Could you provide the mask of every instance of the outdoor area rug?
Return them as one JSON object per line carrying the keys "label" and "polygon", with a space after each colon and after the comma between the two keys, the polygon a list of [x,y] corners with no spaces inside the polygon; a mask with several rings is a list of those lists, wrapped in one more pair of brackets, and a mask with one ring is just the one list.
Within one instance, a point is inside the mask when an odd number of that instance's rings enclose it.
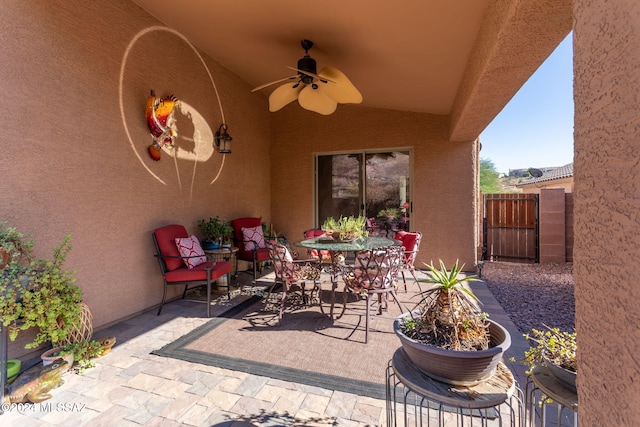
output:
{"label": "outdoor area rug", "polygon": [[[393,331],[393,320],[402,312],[390,298],[387,312],[370,317],[369,343],[365,344],[365,301],[350,294],[343,317],[335,318],[341,312],[343,296],[341,292],[337,293],[334,319],[321,312],[317,303],[303,306],[301,298],[291,298],[284,315],[282,324],[278,324],[278,303],[281,293],[276,292],[266,304],[262,295],[253,296],[184,336],[152,353],[159,355],[278,379],[381,399],[385,399],[386,368],[395,350],[400,347],[400,342]],[[413,308],[418,298],[412,298],[418,288],[413,281],[408,284],[409,292],[405,293],[401,282],[398,293],[403,309]],[[328,313],[330,293],[326,291],[322,293],[324,310]],[[331,285],[325,280],[322,289],[329,290]]]}

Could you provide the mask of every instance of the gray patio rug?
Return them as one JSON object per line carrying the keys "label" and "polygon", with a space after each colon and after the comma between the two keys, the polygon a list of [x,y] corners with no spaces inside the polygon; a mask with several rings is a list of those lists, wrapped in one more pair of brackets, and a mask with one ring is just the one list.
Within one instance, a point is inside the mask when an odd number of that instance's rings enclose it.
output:
{"label": "gray patio rug", "polygon": [[[385,399],[386,368],[395,350],[401,346],[393,331],[393,321],[400,313],[398,306],[390,300],[388,310],[379,315],[372,316],[370,320],[368,344],[364,343],[365,309],[364,300],[350,296],[343,317],[331,319],[327,314],[322,314],[318,305],[304,306],[299,298],[293,298],[285,312],[282,324],[278,325],[277,300],[281,294],[277,292],[271,299],[274,304],[264,302],[262,296],[254,296],[175,341],[158,350],[154,354],[278,379],[381,399]],[[417,285],[409,283],[409,292],[399,291],[399,297],[404,309],[411,308],[415,305],[412,289],[417,290]],[[336,313],[341,312],[343,293],[337,293]],[[329,292],[323,292],[324,311],[328,313]],[[324,283],[323,288],[328,290],[329,284]]]}

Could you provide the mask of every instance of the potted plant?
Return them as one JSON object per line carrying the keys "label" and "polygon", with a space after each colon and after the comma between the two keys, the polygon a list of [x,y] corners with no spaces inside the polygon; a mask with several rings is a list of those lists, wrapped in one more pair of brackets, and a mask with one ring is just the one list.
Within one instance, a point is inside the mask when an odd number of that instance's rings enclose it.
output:
{"label": "potted plant", "polygon": [[504,352],[509,348],[511,341],[508,331],[496,322],[488,319],[486,314],[481,312],[478,299],[472,291],[464,286],[464,282],[479,281],[475,276],[462,276],[464,265],[459,265],[457,260],[449,271],[441,259],[439,269],[430,264],[426,264],[429,277],[419,281],[432,284],[432,288],[419,293],[420,300],[415,309],[395,319],[394,330],[410,360],[426,374],[437,380],[456,385],[472,385],[489,379],[495,372]]}
{"label": "potted plant", "polygon": [[332,217],[326,219],[321,228],[328,236],[332,236],[337,241],[352,241],[368,235],[368,231],[366,229],[366,218],[363,216],[356,217],[352,216],[347,217],[341,216],[338,220],[337,220]]}
{"label": "potted plant", "polygon": [[31,343],[26,344],[25,348],[35,348],[45,343],[50,343],[55,347],[66,339],[68,332],[73,329],[82,309],[80,303],[82,296],[81,289],[75,285],[74,271],[63,270],[63,265],[71,248],[70,242],[71,236],[67,234],[60,245],[53,249],[53,260],[34,259],[27,265],[22,261],[13,257],[0,276],[0,312],[2,312],[2,325],[8,329],[10,339],[14,341],[19,332],[32,328],[37,328],[37,335]]}
{"label": "potted plant", "polygon": [[6,222],[0,220],[0,270],[5,268],[9,264],[11,260],[15,260],[14,267],[28,265],[31,261],[33,257],[32,253],[34,242],[15,227],[9,227]]}
{"label": "potted plant", "polygon": [[95,358],[102,356],[104,353],[105,349],[102,343],[96,340],[83,340],[81,341],[67,344],[58,349],[54,356],[62,357],[63,356],[69,354],[73,357],[73,368],[77,373],[82,374],[87,369],[95,366]]}
{"label": "potted plant", "polygon": [[563,386],[576,393],[576,380],[577,370],[576,359],[577,341],[575,332],[571,332],[561,331],[557,328],[552,328],[545,325],[546,330],[532,329],[531,333],[523,335],[530,342],[531,346],[525,353],[522,360],[529,368],[526,374],[530,375],[534,368],[538,365],[544,366],[550,374],[554,376]]}
{"label": "potted plant", "polygon": [[378,212],[378,217],[383,218],[388,218],[386,219],[392,220],[397,219],[399,215],[399,209],[395,208],[385,208]]}
{"label": "potted plant", "polygon": [[210,218],[207,220],[202,219],[197,222],[206,237],[203,240],[203,249],[217,249],[232,235],[233,229],[231,225],[228,221],[220,219],[218,215],[214,218]]}

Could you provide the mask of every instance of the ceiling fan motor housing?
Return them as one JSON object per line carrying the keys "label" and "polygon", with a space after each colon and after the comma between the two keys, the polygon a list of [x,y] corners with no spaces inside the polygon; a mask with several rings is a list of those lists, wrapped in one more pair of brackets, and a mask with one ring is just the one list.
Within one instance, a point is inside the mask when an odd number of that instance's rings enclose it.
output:
{"label": "ceiling fan motor housing", "polygon": [[[298,60],[297,69],[313,74],[317,74],[316,69],[316,61],[308,55],[306,55]],[[307,84],[311,84],[313,80],[313,77],[299,72],[302,79],[303,83]]]}

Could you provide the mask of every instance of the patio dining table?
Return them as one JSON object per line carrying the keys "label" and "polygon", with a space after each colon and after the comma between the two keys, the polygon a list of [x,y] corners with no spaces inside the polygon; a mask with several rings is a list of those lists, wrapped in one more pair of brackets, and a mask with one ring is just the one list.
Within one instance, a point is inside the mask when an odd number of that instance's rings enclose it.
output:
{"label": "patio dining table", "polygon": [[[308,239],[295,243],[295,246],[322,251],[329,251],[331,258],[330,274],[332,287],[331,290],[331,300],[329,316],[333,319],[333,313],[335,305],[335,295],[338,284],[338,259],[336,255],[347,252],[360,252],[358,251],[402,245],[400,241],[384,237],[364,237],[350,241],[337,241],[330,237],[325,236]],[[319,298],[320,310],[324,313],[321,296]]]}

